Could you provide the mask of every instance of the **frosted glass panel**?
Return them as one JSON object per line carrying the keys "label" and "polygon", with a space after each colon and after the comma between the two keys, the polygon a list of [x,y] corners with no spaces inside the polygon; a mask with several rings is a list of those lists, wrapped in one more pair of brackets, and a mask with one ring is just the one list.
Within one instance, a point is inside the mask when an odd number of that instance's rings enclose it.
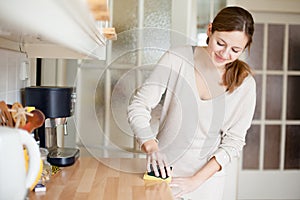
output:
{"label": "frosted glass panel", "polygon": [[282,90],[283,84],[283,77],[280,75],[268,75],[267,77],[267,81],[266,100],[267,98],[266,107],[266,119],[281,119],[282,107],[282,94],[283,88]]}
{"label": "frosted glass panel", "polygon": [[[115,56],[112,64],[110,64],[109,68],[126,68],[135,66],[137,62],[137,56],[138,52],[136,51],[129,51],[127,52],[123,52],[126,54],[118,54],[120,55],[114,54],[114,56]],[[128,51],[130,48],[129,46],[129,48]]]}
{"label": "frosted glass panel", "polygon": [[154,0],[144,1],[143,29],[137,29],[139,25],[138,22],[139,15],[138,14],[139,1],[135,0],[126,1],[118,0],[114,2],[114,12],[113,23],[118,35],[118,40],[112,42],[112,52],[111,61],[116,63],[115,60],[118,59],[117,63],[127,64],[132,65],[154,63],[159,59],[162,54],[162,50],[167,50],[170,46],[171,13],[172,1],[168,0]]}
{"label": "frosted glass panel", "polygon": [[296,126],[287,126],[286,129],[286,136],[285,161],[284,168],[287,169],[300,169],[300,147],[299,143],[300,139],[300,126],[298,125]]}
{"label": "frosted glass panel", "polygon": [[116,29],[118,35],[118,39],[116,41],[112,41],[112,61],[108,61],[113,63],[115,59],[119,59],[122,57],[119,62],[125,64],[136,64],[136,55],[130,51],[137,49],[137,42],[138,40],[137,31],[131,31],[138,27],[138,14],[137,16],[138,8],[138,0],[125,0],[127,1],[119,0],[114,0],[113,7],[113,25]]}
{"label": "frosted glass panel", "polygon": [[146,0],[148,1],[144,1],[145,12],[144,13],[144,27],[153,27],[169,29],[171,28],[171,5],[172,7],[171,1],[161,0]]}
{"label": "frosted glass panel", "polygon": [[254,77],[256,81],[256,95],[257,93],[256,100],[256,106],[254,115],[254,119],[261,119],[261,113],[262,107],[261,109],[262,102],[262,98],[261,100],[262,94],[262,76],[260,75],[255,75]]}
{"label": "frosted glass panel", "polygon": [[133,88],[134,90],[135,80],[135,75],[132,71],[117,69],[112,69],[108,72],[110,73],[111,89],[111,97],[110,101],[111,105],[110,114],[110,135],[109,137],[111,142],[112,142],[119,147],[127,149],[133,146],[134,139],[129,128],[127,121],[127,106],[129,105],[129,101],[131,94]]}
{"label": "frosted glass panel", "polygon": [[138,0],[125,0],[127,1],[121,0],[114,0],[113,7],[113,25],[116,29],[116,32],[119,33],[123,32],[134,28],[137,27],[138,20],[137,16]]}
{"label": "frosted glass panel", "polygon": [[268,43],[267,66],[269,70],[282,70],[283,68],[283,56],[284,36],[284,25],[269,25],[268,30],[268,35],[269,35],[268,39]]}
{"label": "frosted glass panel", "polygon": [[[99,124],[102,128],[104,127],[104,123],[105,109],[105,94],[104,96],[105,90],[105,76],[101,76],[101,77],[97,85],[95,93],[95,109],[97,117]],[[85,79],[87,79],[90,77],[86,76]]]}
{"label": "frosted glass panel", "polygon": [[291,70],[300,70],[300,25],[290,25],[289,28],[289,45],[288,52],[289,50],[288,59],[288,69]]}
{"label": "frosted glass panel", "polygon": [[260,145],[259,147],[260,141],[260,126],[256,125],[252,125],[247,134],[246,139],[246,146],[244,147],[243,154],[243,169],[258,169],[259,167],[259,151]]}
{"label": "frosted glass panel", "polygon": [[265,132],[265,136],[264,155],[264,169],[279,169],[280,157],[280,140],[281,126],[277,125],[269,125],[271,126],[266,126]]}
{"label": "frosted glass panel", "polygon": [[252,68],[257,69],[262,69],[263,51],[263,43],[264,25],[262,24],[256,24],[255,26],[255,30],[253,38],[253,41],[251,45],[250,54],[246,50],[245,55],[246,56],[245,60]]}
{"label": "frosted glass panel", "polygon": [[[140,85],[149,75],[155,64],[170,46],[171,12],[172,0],[155,0],[143,1],[143,5],[138,3],[142,1],[134,0],[125,1],[121,0],[115,0],[113,5],[113,25],[116,29],[118,35],[118,39],[111,42],[111,48],[108,48],[108,52],[107,65],[104,73],[99,80],[96,92],[97,99],[95,107],[99,110],[105,110],[97,115],[99,123],[104,130],[107,138],[113,145],[124,150],[133,150],[135,140],[127,120],[127,109],[130,99],[136,90]],[[138,29],[139,25],[139,17],[142,17],[143,24],[143,28]],[[143,6],[144,13],[138,14],[139,6]]]}
{"label": "frosted glass panel", "polygon": [[141,60],[142,64],[150,64],[157,63],[157,62],[166,50],[168,50],[171,45],[170,40],[170,31],[165,29],[144,29],[143,34],[143,46],[148,48],[146,48],[142,49],[142,55]]}
{"label": "frosted glass panel", "polygon": [[299,90],[300,80],[300,76],[288,76],[288,80],[287,99],[287,119],[294,120],[299,120],[300,118],[300,103],[299,105],[300,99],[300,94]]}
{"label": "frosted glass panel", "polygon": [[170,37],[171,21],[171,17],[172,1],[168,0],[148,0],[144,2],[144,6],[145,10],[144,15],[144,21],[143,42],[144,46],[151,47],[151,49],[145,49],[143,52],[142,63],[147,64],[156,63],[164,52],[160,50],[162,49],[167,50],[170,46]]}

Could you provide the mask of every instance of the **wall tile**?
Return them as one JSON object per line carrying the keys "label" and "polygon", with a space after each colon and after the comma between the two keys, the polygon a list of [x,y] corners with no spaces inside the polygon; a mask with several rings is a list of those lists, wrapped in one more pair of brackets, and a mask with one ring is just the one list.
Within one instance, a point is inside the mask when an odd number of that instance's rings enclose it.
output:
{"label": "wall tile", "polygon": [[7,59],[6,52],[4,52],[0,50],[0,71],[1,69],[0,76],[0,92],[1,94],[5,93],[7,89],[7,84],[6,86],[7,80],[6,82],[7,78]]}
{"label": "wall tile", "polygon": [[17,66],[18,61],[19,63],[19,58],[11,55],[9,55],[7,61],[8,61],[7,64],[7,89],[8,91],[12,91],[17,89],[16,82],[18,78],[17,75],[17,70],[16,72]]}
{"label": "wall tile", "polygon": [[21,81],[19,77],[20,66],[21,62],[25,61],[27,60],[25,54],[17,52],[10,51],[2,49],[0,49],[0,100],[4,100],[6,103],[11,104],[17,101],[21,103],[21,99],[20,90],[26,86],[27,82],[28,81]]}

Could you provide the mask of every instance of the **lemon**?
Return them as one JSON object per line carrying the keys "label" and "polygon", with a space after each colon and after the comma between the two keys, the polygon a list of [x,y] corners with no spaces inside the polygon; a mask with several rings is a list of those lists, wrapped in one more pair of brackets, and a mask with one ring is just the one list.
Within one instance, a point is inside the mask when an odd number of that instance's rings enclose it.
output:
{"label": "lemon", "polygon": [[[39,170],[38,175],[35,180],[31,187],[30,186],[30,191],[32,191],[39,181],[41,177],[43,169],[43,162],[41,158],[40,160],[40,166]],[[28,171],[29,155],[28,157],[27,149],[22,150],[24,151],[25,165],[26,172]]]}

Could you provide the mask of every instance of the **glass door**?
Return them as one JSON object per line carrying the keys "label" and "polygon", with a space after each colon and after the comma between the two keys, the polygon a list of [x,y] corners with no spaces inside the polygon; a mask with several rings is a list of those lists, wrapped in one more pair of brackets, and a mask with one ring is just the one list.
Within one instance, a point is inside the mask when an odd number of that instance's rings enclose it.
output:
{"label": "glass door", "polygon": [[246,53],[245,60],[255,69],[255,77],[257,84],[257,105],[253,123],[247,135],[246,142],[240,166],[238,192],[238,199],[285,199],[300,199],[300,144],[300,92],[299,88],[300,84],[300,15],[296,14],[286,15],[271,13],[256,15],[256,25],[253,45],[250,54]]}

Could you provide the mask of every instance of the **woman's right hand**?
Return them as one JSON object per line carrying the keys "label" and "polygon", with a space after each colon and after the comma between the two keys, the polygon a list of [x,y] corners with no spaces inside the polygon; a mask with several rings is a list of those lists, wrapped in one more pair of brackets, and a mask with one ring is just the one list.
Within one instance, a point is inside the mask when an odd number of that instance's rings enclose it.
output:
{"label": "woman's right hand", "polygon": [[158,142],[154,139],[150,140],[149,140],[142,144],[141,148],[143,152],[144,151],[146,153],[150,153],[155,152],[159,150],[158,146]]}
{"label": "woman's right hand", "polygon": [[[159,177],[160,175],[159,170],[161,173],[162,178],[166,178],[166,176],[171,176],[171,171],[169,166],[168,165],[167,161],[166,156],[159,151],[158,145],[157,141],[153,139],[154,140],[150,140],[144,143],[141,148],[146,154],[147,152],[147,171],[149,172],[154,171],[155,176]],[[166,168],[166,173],[165,171]]]}

